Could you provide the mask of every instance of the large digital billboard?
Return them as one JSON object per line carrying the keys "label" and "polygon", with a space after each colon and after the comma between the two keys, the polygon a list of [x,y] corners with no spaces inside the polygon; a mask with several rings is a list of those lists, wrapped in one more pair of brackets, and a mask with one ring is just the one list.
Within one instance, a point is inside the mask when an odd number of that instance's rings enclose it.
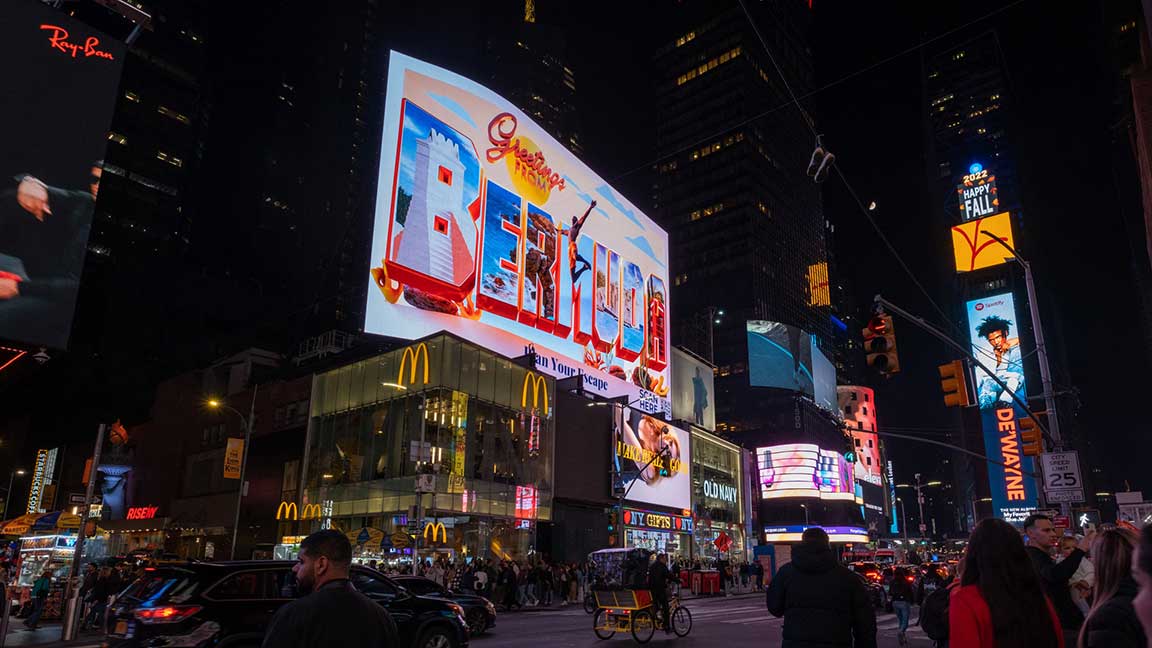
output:
{"label": "large digital billboard", "polygon": [[0,59],[10,63],[6,70],[0,102],[0,122],[9,128],[0,146],[0,337],[23,343],[56,348],[67,347],[101,175],[105,150],[124,53],[123,44],[66,15],[33,0],[8,0],[0,4]]}
{"label": "large digital billboard", "polygon": [[444,329],[513,358],[535,351],[538,370],[560,378],[584,374],[585,388],[608,397],[626,395],[645,411],[671,414],[668,335],[668,237],[663,230],[507,100],[469,79],[393,51],[390,60],[370,272],[376,286],[367,296],[365,328],[367,332],[413,340]]}
{"label": "large digital billboard", "polygon": [[999,214],[962,223],[951,228],[956,272],[967,272],[1002,264],[1012,257],[1011,252],[998,241],[1002,241],[1014,249],[1010,213],[1005,212]]}
{"label": "large digital billboard", "polygon": [[1004,465],[987,463],[993,508],[997,516],[1011,522],[1019,522],[1037,507],[1036,484],[1030,475],[1034,470],[1032,458],[1023,455],[1016,421],[1026,415],[1013,399],[1013,394],[1027,403],[1027,396],[1017,317],[1012,293],[1003,294],[970,301],[966,305],[973,353],[982,364],[990,368],[1007,389],[1003,388],[978,366],[975,371],[977,392],[987,456],[999,459]]}
{"label": "large digital billboard", "polygon": [[672,352],[674,361],[672,365],[672,390],[671,395],[674,420],[688,421],[710,431],[715,430],[715,406],[714,373],[712,365],[678,348],[673,348]]}
{"label": "large digital billboard", "polygon": [[795,498],[800,497],[852,501],[856,499],[853,468],[839,452],[820,448],[816,444],[797,443],[755,448],[761,499]]}
{"label": "large digital billboard", "polygon": [[817,347],[814,336],[800,328],[778,322],[751,320],[746,323],[749,364],[749,378],[751,386],[785,389],[802,393],[810,397],[819,405],[829,411],[836,411],[836,376],[835,367]]}
{"label": "large digital billboard", "polygon": [[[622,478],[623,486],[627,491],[626,500],[685,510],[691,508],[691,444],[688,432],[670,425],[659,419],[633,408],[617,406],[613,435],[613,452],[614,472]],[[669,450],[661,457],[657,457],[664,448]]]}

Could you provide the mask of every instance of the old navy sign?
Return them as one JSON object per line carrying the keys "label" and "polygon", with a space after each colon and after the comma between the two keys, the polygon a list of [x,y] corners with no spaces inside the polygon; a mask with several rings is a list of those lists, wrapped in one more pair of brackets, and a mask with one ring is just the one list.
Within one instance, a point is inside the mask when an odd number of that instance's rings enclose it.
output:
{"label": "old navy sign", "polygon": [[706,497],[732,503],[736,503],[737,499],[737,491],[735,486],[706,479],[703,482],[703,492]]}
{"label": "old navy sign", "polygon": [[631,509],[625,509],[623,516],[625,525],[635,527],[674,532],[692,533],[693,529],[693,521],[691,517],[673,515],[661,513]]}

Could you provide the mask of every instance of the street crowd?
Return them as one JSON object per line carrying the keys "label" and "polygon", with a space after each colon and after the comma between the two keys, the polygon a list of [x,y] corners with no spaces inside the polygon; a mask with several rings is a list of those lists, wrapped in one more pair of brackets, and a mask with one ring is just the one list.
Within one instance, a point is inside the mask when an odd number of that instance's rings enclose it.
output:
{"label": "street crowd", "polygon": [[[972,532],[963,558],[938,590],[923,599],[918,622],[938,647],[965,648],[1152,648],[1152,524],[1140,531],[1122,526],[1075,538],[1059,538],[1050,517],[1035,514],[1024,521],[1023,532],[1000,519],[983,519]],[[767,589],[767,608],[772,615],[784,618],[782,648],[872,648],[877,645],[876,612],[862,579],[837,561],[825,532],[817,527],[804,531],[803,541],[792,550],[791,561],[780,568]],[[911,603],[914,597],[907,571],[898,568],[889,591],[898,620],[900,643],[906,646]]]}

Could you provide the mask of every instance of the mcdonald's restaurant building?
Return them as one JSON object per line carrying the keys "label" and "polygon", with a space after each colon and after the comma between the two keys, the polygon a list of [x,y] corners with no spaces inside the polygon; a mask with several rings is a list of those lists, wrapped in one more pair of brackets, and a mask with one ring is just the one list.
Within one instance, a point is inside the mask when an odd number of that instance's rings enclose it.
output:
{"label": "mcdonald's restaurant building", "polygon": [[[442,332],[401,348],[314,375],[305,453],[302,497],[298,506],[278,512],[282,535],[297,536],[328,525],[345,532],[353,542],[359,560],[410,561],[416,540],[421,558],[442,555],[452,558],[523,558],[536,549],[538,526],[552,518],[555,380],[528,370],[523,364]],[[416,515],[419,489],[423,516]]]}

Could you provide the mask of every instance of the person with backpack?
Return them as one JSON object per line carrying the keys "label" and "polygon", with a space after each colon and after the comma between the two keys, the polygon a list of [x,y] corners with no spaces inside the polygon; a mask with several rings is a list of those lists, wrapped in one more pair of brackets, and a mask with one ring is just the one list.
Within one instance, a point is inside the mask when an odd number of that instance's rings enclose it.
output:
{"label": "person with backpack", "polygon": [[893,608],[898,620],[898,638],[900,646],[907,646],[906,632],[908,627],[912,601],[914,594],[911,582],[913,578],[905,567],[897,567],[894,572],[893,578],[889,587],[889,595],[891,599]]}
{"label": "person with backpack", "polygon": [[959,584],[960,580],[958,576],[963,570],[964,561],[962,557],[957,566],[955,574],[951,574],[942,586],[932,592],[921,601],[919,617],[917,623],[922,629],[927,637],[933,640],[936,648],[948,648],[949,630],[949,617],[950,601],[952,592]]}
{"label": "person with backpack", "polygon": [[1009,523],[999,519],[985,519],[977,524],[969,540],[959,586],[951,594],[949,609],[949,642],[959,648],[1065,648],[1064,637],[1055,607],[1045,594],[1041,579],[1028,556],[1019,531]]}
{"label": "person with backpack", "polygon": [[802,532],[802,542],[791,549],[791,560],[779,569],[767,588],[766,603],[769,612],[776,617],[784,616],[782,648],[873,648],[877,646],[875,613],[866,587],[860,576],[838,562],[832,551],[828,535],[821,527],[811,527]]}

